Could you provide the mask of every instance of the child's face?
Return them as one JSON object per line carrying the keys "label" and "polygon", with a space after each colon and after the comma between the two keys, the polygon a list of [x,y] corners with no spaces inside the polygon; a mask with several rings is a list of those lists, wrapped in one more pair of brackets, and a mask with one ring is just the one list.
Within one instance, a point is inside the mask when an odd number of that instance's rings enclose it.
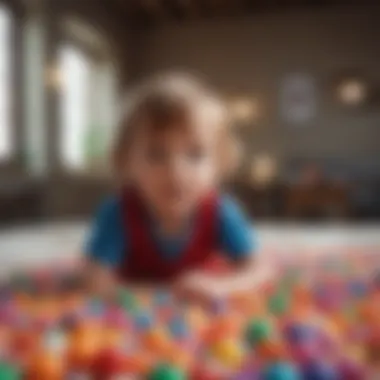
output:
{"label": "child's face", "polygon": [[163,131],[141,130],[137,132],[129,156],[128,168],[132,181],[148,203],[159,216],[179,218],[184,217],[189,214],[204,194],[215,186],[216,180],[216,149],[215,128],[180,128],[173,127]]}

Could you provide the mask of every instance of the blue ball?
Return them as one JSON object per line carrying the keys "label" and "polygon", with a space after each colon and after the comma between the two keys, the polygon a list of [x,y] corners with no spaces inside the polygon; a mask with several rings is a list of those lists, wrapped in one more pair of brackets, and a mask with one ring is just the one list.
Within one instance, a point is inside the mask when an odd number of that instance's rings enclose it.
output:
{"label": "blue ball", "polygon": [[170,333],[176,338],[181,339],[186,338],[189,334],[189,330],[188,326],[184,320],[184,319],[178,316],[177,316],[170,320],[168,325]]}
{"label": "blue ball", "polygon": [[303,372],[303,380],[338,380],[339,376],[338,376],[337,372],[333,366],[327,363],[317,361],[313,361],[304,367]]}
{"label": "blue ball", "polygon": [[316,338],[316,330],[312,327],[305,324],[298,323],[294,323],[285,327],[285,329],[284,334],[287,340],[290,344],[309,343],[315,340]]}
{"label": "blue ball", "polygon": [[368,292],[368,287],[366,283],[362,281],[351,281],[348,285],[348,290],[350,295],[355,297],[360,298],[364,297]]}
{"label": "blue ball", "polygon": [[150,313],[148,312],[142,311],[138,311],[134,316],[134,325],[137,330],[142,331],[150,329],[153,325],[154,323],[154,319]]}
{"label": "blue ball", "polygon": [[278,362],[268,366],[264,371],[263,376],[263,380],[301,380],[301,376],[297,368],[290,363],[284,362]]}
{"label": "blue ball", "polygon": [[94,297],[90,299],[89,298],[88,302],[85,307],[85,313],[91,316],[93,316],[98,317],[103,315],[105,311],[106,308],[104,303],[101,299]]}

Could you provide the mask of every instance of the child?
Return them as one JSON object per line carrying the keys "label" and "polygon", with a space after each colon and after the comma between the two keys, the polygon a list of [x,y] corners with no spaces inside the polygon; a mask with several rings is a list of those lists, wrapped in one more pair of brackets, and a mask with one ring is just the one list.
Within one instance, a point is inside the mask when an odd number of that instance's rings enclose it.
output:
{"label": "child", "polygon": [[120,183],[120,191],[102,205],[96,218],[87,249],[90,265],[89,272],[93,290],[104,293],[107,289],[111,289],[116,278],[130,282],[141,280],[150,282],[174,280],[180,285],[196,293],[206,292],[207,276],[199,270],[217,255],[224,257],[236,268],[236,276],[242,273],[254,250],[251,227],[244,217],[236,203],[218,190],[232,162],[231,151],[232,139],[228,134],[226,114],[221,101],[203,85],[188,77],[170,75],[153,80],[141,86],[129,101],[129,107],[122,121],[115,151],[115,167]]}

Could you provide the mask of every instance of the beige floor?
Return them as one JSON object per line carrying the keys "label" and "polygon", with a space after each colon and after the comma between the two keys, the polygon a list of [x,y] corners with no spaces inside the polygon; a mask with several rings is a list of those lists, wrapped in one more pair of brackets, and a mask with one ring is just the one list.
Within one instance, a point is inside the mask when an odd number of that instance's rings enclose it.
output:
{"label": "beige floor", "polygon": [[[82,245],[86,235],[86,223],[54,224],[27,227],[0,231],[0,278],[16,269],[35,266],[64,259],[71,259],[76,257],[80,254]],[[309,227],[297,225],[268,225],[258,225],[256,229],[260,244],[260,252],[274,251],[279,255],[309,254],[313,252],[324,252],[328,254],[339,254],[343,247],[378,249],[380,255],[380,225],[359,225],[355,226],[327,225],[323,227]]]}

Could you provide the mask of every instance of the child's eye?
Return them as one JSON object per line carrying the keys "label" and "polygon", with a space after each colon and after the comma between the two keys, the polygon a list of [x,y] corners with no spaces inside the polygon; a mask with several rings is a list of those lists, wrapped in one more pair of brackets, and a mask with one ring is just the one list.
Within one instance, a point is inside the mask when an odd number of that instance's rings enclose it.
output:
{"label": "child's eye", "polygon": [[190,160],[196,163],[200,162],[200,161],[204,160],[207,155],[205,151],[205,150],[200,147],[195,147],[189,150],[187,155]]}

